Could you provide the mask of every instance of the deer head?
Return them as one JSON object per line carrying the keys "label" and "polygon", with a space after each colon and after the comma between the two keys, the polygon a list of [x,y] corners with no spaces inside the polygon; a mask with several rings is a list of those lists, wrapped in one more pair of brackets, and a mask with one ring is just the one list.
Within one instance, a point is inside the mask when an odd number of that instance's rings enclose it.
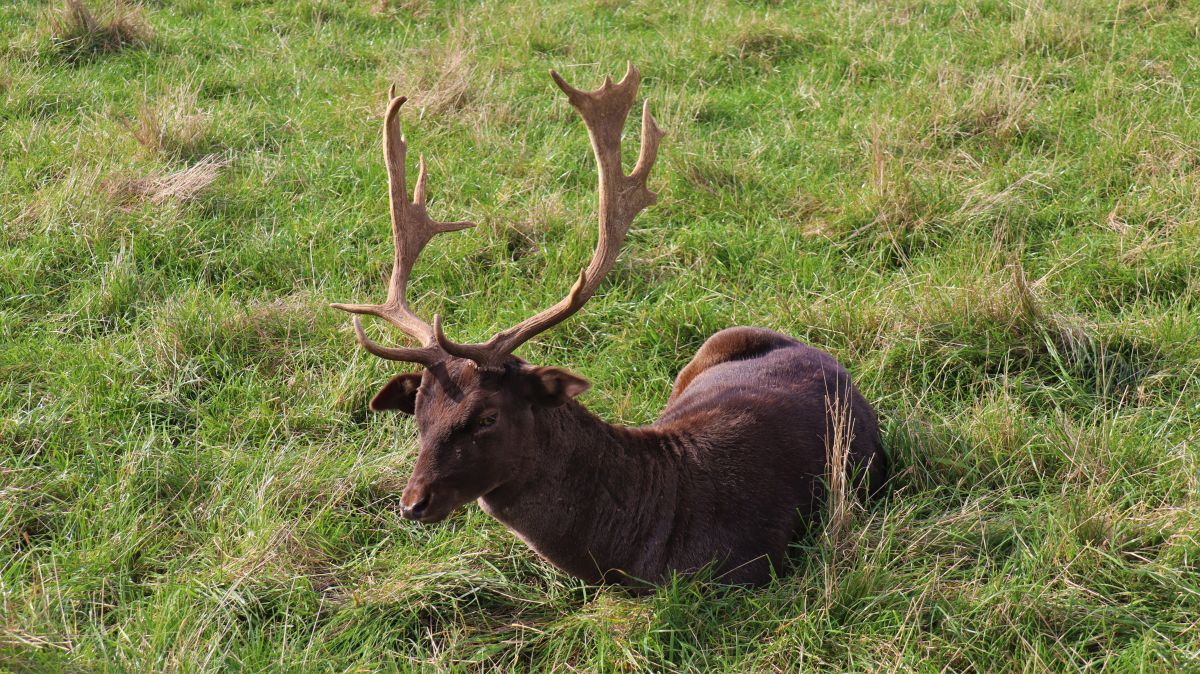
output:
{"label": "deer head", "polygon": [[[426,166],[421,156],[412,202],[408,200],[405,172],[406,141],[398,129],[397,117],[405,98],[392,96],[384,119],[384,151],[389,181],[394,258],[387,298],[382,304],[332,304],[336,308],[355,314],[353,324],[358,341],[368,352],[385,359],[420,364],[423,371],[393,376],[370,402],[371,410],[395,410],[416,416],[420,447],[415,468],[401,498],[403,516],[427,522],[440,520],[459,507],[518,477],[532,462],[535,443],[528,442],[536,416],[553,407],[560,406],[588,388],[588,381],[559,367],[536,367],[512,355],[522,344],[577,312],[593,295],[614,263],[634,217],[657,199],[646,185],[663,133],[655,124],[647,102],[643,105],[640,155],[630,175],[621,168],[621,134],[641,81],[638,71],[630,64],[623,79],[615,85],[609,77],[597,91],[581,91],[570,86],[553,70],[550,75],[585,121],[599,172],[599,239],[592,259],[562,301],[478,344],[459,344],[445,337],[440,316],[435,316],[432,326],[412,313],[405,298],[408,280],[417,256],[435,234],[473,227],[469,221],[441,222],[431,219],[426,212]],[[365,335],[358,313],[386,319],[419,344],[412,347],[390,347],[377,344]]]}

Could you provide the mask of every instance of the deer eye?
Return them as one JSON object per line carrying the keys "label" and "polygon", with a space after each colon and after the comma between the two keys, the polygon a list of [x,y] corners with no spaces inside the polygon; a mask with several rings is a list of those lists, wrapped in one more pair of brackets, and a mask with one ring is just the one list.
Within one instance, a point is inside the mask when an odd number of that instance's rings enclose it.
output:
{"label": "deer eye", "polygon": [[476,421],[476,428],[487,428],[493,426],[497,420],[497,413],[488,413],[480,416]]}

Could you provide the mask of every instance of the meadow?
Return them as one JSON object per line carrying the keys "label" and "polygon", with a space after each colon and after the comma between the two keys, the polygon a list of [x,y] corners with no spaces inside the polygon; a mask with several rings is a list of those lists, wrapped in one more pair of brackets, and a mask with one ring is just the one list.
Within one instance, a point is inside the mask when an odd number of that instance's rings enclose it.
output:
{"label": "meadow", "polygon": [[[1027,0],[669,1],[173,0],[7,1],[0,9],[0,669],[16,672],[378,671],[947,672],[1200,672],[1200,51],[1200,6],[1186,0]],[[581,400],[606,420],[650,424],[666,400],[673,377],[710,333],[739,323],[774,328],[832,352],[877,407],[895,475],[887,496],[795,541],[789,573],[756,590],[682,578],[646,597],[580,583],[555,571],[474,505],[433,527],[403,521],[396,506],[416,451],[410,419],[367,412],[367,401],[398,367],[357,349],[348,319],[326,303],[381,299],[391,259],[379,131],[389,84],[411,99],[401,117],[412,151],[428,158],[432,216],[481,224],[432,241],[414,274],[414,307],[425,316],[441,313],[453,339],[477,341],[562,297],[595,245],[595,171],[584,128],[546,71],[590,89],[632,61],[666,137],[651,182],[661,199],[636,221],[616,268],[583,312],[520,349],[527,360],[572,368],[594,384]]]}

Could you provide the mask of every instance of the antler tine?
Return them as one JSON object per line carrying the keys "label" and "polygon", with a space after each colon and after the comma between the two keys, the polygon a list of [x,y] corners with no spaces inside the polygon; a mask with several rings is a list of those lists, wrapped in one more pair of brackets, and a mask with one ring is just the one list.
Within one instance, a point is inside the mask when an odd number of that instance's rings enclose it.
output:
{"label": "antler tine", "polygon": [[458,344],[447,339],[440,329],[440,321],[435,321],[435,338],[444,351],[452,355],[470,359],[484,367],[497,367],[520,345],[575,313],[594,295],[604,277],[612,268],[632,222],[639,212],[656,202],[658,195],[648,189],[646,183],[664,133],[655,123],[647,100],[643,107],[639,158],[632,172],[626,176],[621,166],[621,136],[625,122],[632,108],[640,82],[640,73],[629,63],[625,76],[615,85],[609,76],[600,88],[586,92],[572,87],[556,71],[551,71],[551,77],[584,119],[596,160],[599,177],[599,238],[592,260],[580,274],[567,296],[551,307],[492,337],[488,342],[480,344]]}
{"label": "antler tine", "polygon": [[420,157],[418,175],[413,202],[408,201],[405,166],[407,144],[397,121],[398,113],[406,98],[394,96],[394,87],[384,120],[383,144],[389,183],[389,196],[394,247],[393,264],[386,301],[381,304],[331,304],[331,307],[355,314],[373,315],[387,320],[421,344],[421,348],[398,348],[381,346],[367,338],[357,315],[353,321],[357,339],[367,351],[382,358],[430,365],[443,357],[444,353],[436,341],[433,328],[410,310],[406,297],[407,285],[413,265],[425,245],[438,233],[455,231],[474,226],[469,221],[439,222],[429,217],[426,210],[426,192],[427,176],[424,158]]}

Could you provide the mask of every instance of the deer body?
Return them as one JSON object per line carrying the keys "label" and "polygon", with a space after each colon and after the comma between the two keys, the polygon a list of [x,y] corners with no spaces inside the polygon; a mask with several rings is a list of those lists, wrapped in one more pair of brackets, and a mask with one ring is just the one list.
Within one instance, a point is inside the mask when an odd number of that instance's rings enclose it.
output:
{"label": "deer body", "polygon": [[334,308],[384,318],[421,344],[417,347],[384,347],[367,338],[357,315],[353,323],[359,343],[381,358],[420,364],[422,372],[395,375],[370,402],[373,410],[396,410],[416,416],[421,450],[401,500],[404,516],[415,521],[436,522],[473,499],[559,569],[592,582],[660,583],[674,573],[691,573],[711,566],[723,582],[763,583],[783,559],[787,544],[817,512],[823,497],[829,449],[838,434],[849,441],[844,469],[858,490],[875,491],[887,474],[875,415],[840,365],[826,353],[768,329],[732,328],[712,336],[679,375],[667,406],[655,423],[638,429],[606,424],[573,399],[590,385],[565,369],[534,366],[512,355],[521,344],[581,309],[613,265],[633,218],[657,198],[645,185],[662,136],[644,104],[639,159],[628,176],[621,167],[621,132],[636,95],[640,76],[631,65],[624,79],[589,92],[577,90],[551,73],[587,125],[598,167],[600,237],[593,258],[563,300],[480,344],[458,344],[445,337],[439,316],[430,325],[411,312],[406,299],[407,282],[417,256],[434,235],[473,226],[468,222],[434,222],[425,211],[426,175],[422,157],[413,200],[409,202],[404,168],[406,147],[395,120],[404,99],[392,97],[383,123],[395,251],[387,300],[381,304],[334,304]]}
{"label": "deer body", "polygon": [[[573,400],[540,416],[533,438],[537,460],[514,484],[500,486],[479,498],[479,504],[559,569],[588,581],[661,582],[673,572],[694,572],[712,564],[716,578],[732,583],[761,583],[780,567],[787,545],[817,512],[823,499],[827,454],[826,402],[846,393],[849,381],[846,372],[830,355],[769,330],[733,327],[710,338],[682,375],[660,420],[642,429],[608,425]],[[875,417],[868,403],[849,385],[853,438],[850,443],[850,469],[868,489],[881,485],[886,472]]]}

